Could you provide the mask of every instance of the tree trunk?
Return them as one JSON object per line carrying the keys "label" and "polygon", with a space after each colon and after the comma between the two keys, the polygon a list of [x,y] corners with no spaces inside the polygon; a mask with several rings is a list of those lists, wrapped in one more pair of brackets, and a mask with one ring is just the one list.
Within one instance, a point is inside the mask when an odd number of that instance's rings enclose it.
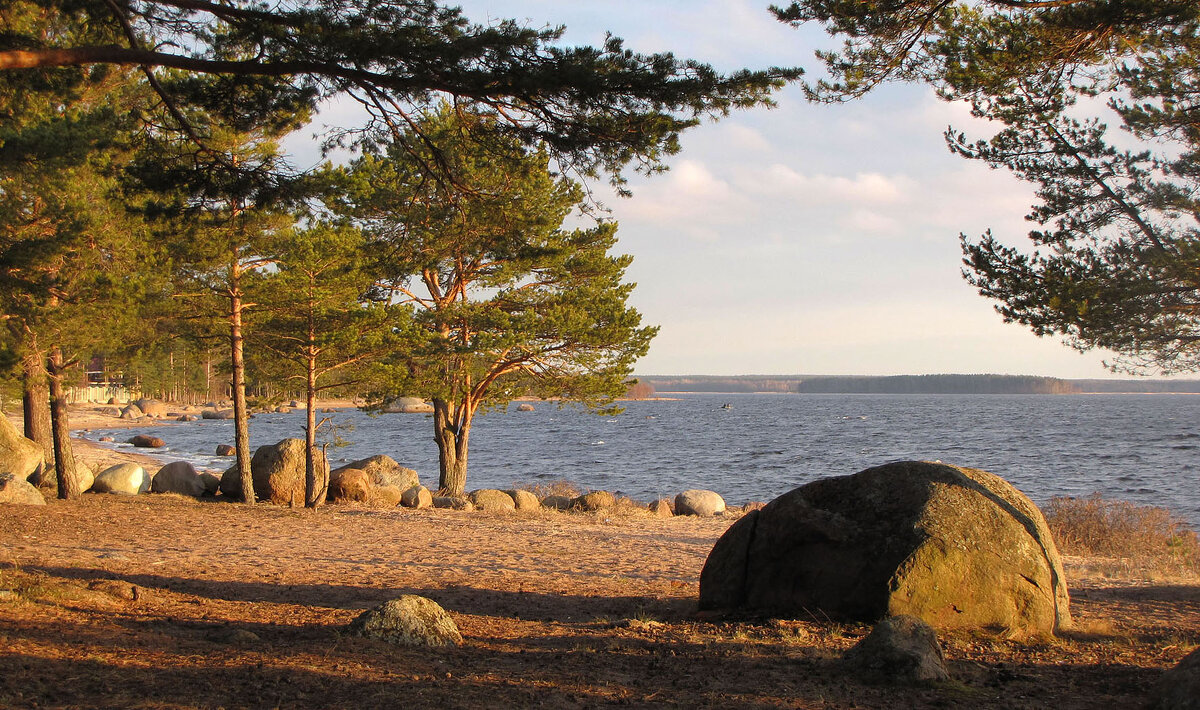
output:
{"label": "tree trunk", "polygon": [[329,465],[321,467],[318,471],[315,460],[316,444],[316,363],[310,357],[307,364],[306,409],[307,418],[306,425],[306,494],[305,505],[309,508],[315,508],[325,503],[328,490]]}
{"label": "tree trunk", "polygon": [[235,438],[236,459],[239,470],[243,501],[252,506],[255,502],[248,427],[248,416],[245,387],[245,369],[242,324],[242,301],[240,292],[235,283],[230,292],[230,334],[232,381],[232,393],[234,408]]}
{"label": "tree trunk", "polygon": [[23,417],[24,435],[42,447],[43,451],[43,472],[54,460],[54,448],[50,409],[49,389],[47,379],[48,371],[44,354],[26,342],[26,350],[22,360],[23,376]]}
{"label": "tree trunk", "polygon": [[51,349],[47,361],[47,372],[49,376],[49,397],[54,459],[57,479],[58,495],[60,499],[76,499],[82,494],[81,485],[76,469],[70,437],[69,420],[67,404],[62,385],[63,362],[61,349],[57,346]]}
{"label": "tree trunk", "polygon": [[456,426],[450,415],[450,405],[445,401],[434,398],[433,402],[434,410],[435,440],[439,450],[439,492],[443,495],[460,496],[464,493],[467,473],[470,414],[464,412],[461,416],[462,423]]}

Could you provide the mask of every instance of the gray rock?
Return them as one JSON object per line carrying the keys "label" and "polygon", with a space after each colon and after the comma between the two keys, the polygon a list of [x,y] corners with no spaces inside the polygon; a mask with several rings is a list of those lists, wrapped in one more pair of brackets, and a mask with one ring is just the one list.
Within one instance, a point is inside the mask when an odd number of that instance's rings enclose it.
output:
{"label": "gray rock", "polygon": [[426,403],[423,399],[414,397],[399,397],[386,404],[382,410],[386,413],[429,413],[433,412],[433,408],[432,404]]}
{"label": "gray rock", "polygon": [[443,509],[450,509],[468,511],[473,511],[475,506],[469,498],[464,496],[432,496],[433,507]]}
{"label": "gray rock", "polygon": [[215,455],[222,456],[232,456],[236,455],[236,450],[235,446],[228,444],[218,444],[215,450]]}
{"label": "gray rock", "polygon": [[470,493],[469,497],[476,509],[486,512],[511,512],[516,510],[516,504],[512,497],[503,491],[492,489],[480,489]]}
{"label": "gray rock", "polygon": [[206,471],[199,473],[199,479],[204,487],[206,495],[216,495],[220,489],[221,477],[211,472]]}
{"label": "gray rock", "polygon": [[425,486],[414,486],[403,492],[401,499],[401,505],[407,508],[420,509],[429,508],[433,506],[433,498],[431,493]]}
{"label": "gray rock", "polygon": [[924,462],[897,462],[851,475],[822,479],[796,489],[737,520],[716,543],[703,568],[700,584],[701,609],[741,609],[789,615],[817,613],[836,619],[866,621],[907,614],[919,617],[937,628],[1001,628],[1015,634],[1051,633],[1070,625],[1069,600],[1061,560],[1042,515],[1029,499],[1000,478],[982,471]]}
{"label": "gray rock", "polygon": [[151,479],[142,466],[132,463],[122,463],[105,469],[97,473],[91,491],[98,493],[112,493],[128,495],[136,495],[145,493],[150,489]]}
{"label": "gray rock", "polygon": [[396,645],[438,647],[462,645],[463,639],[453,620],[436,602],[416,595],[404,595],[365,612],[347,626],[346,630],[353,635],[380,640]]}
{"label": "gray rock", "polygon": [[542,499],[541,506],[544,508],[563,511],[571,509],[574,498],[562,495],[550,495]]}
{"label": "gray rock", "polygon": [[1200,649],[1196,649],[1183,658],[1177,666],[1166,670],[1151,692],[1150,707],[1154,710],[1200,710]]}
{"label": "gray rock", "polygon": [[9,420],[0,413],[0,473],[10,473],[24,481],[28,480],[32,475],[36,474],[43,465],[43,450],[37,443],[23,436]]}
{"label": "gray rock", "polygon": [[133,404],[129,404],[121,410],[120,417],[122,419],[131,420],[138,419],[144,416],[144,414],[140,408]]}
{"label": "gray rock", "polygon": [[161,401],[154,399],[143,399],[135,400],[132,404],[141,410],[144,415],[156,418],[166,417],[167,413],[167,406]]}
{"label": "gray rock", "polygon": [[922,620],[912,616],[902,615],[883,619],[871,633],[846,653],[845,659],[851,667],[863,674],[891,682],[906,683],[916,683],[950,680],[950,675],[945,665],[945,659],[934,629]]}
{"label": "gray rock", "polygon": [[31,505],[45,505],[46,501],[36,487],[23,478],[9,472],[2,472],[0,476],[0,503]]}
{"label": "gray rock", "polygon": [[207,420],[227,420],[234,419],[235,414],[233,409],[205,409],[201,411],[201,418]]}
{"label": "gray rock", "polygon": [[681,493],[675,497],[674,506],[674,512],[678,515],[711,516],[724,513],[726,509],[726,504],[722,497],[713,491],[692,489]]}
{"label": "gray rock", "polygon": [[206,492],[206,487],[200,476],[191,463],[186,461],[176,461],[163,466],[152,478],[150,491],[154,493],[171,493],[198,498]]}
{"label": "gray rock", "polygon": [[520,489],[515,489],[503,491],[512,498],[518,511],[537,510],[541,508],[541,502],[536,495],[529,491]]}
{"label": "gray rock", "polygon": [[531,412],[535,411],[534,405],[526,403],[518,405],[517,410],[519,412]]}

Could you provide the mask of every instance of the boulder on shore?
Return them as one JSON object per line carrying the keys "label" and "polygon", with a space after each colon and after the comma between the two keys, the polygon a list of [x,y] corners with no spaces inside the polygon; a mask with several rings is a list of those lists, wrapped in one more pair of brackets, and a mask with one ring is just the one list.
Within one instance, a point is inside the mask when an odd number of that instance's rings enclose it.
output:
{"label": "boulder on shore", "polygon": [[701,609],[742,609],[786,615],[818,613],[842,620],[873,621],[889,616],[914,615],[940,629],[957,628],[999,629],[1016,634],[1052,633],[1070,625],[1069,600],[1061,560],[1041,513],[1026,496],[999,477],[983,471],[925,462],[900,462],[869,469],[853,475],[821,479],[791,491],[739,519],[717,542],[703,567],[700,584]]}
{"label": "boulder on shore", "polygon": [[10,472],[0,472],[0,503],[31,505],[46,505],[45,499],[35,486],[23,478]]}
{"label": "boulder on shore", "polygon": [[416,471],[402,466],[389,456],[385,455],[377,455],[352,462],[333,471],[331,476],[347,469],[357,469],[365,472],[373,485],[398,487],[403,491],[420,484],[418,475]]}
{"label": "boulder on shore", "polygon": [[206,487],[200,476],[192,464],[186,461],[175,461],[164,466],[153,476],[150,489],[152,493],[171,493],[198,498],[206,492]]}
{"label": "boulder on shore", "polygon": [[6,416],[0,415],[0,473],[10,473],[24,481],[36,474],[43,465],[43,450],[37,443],[23,436],[9,420]]}
{"label": "boulder on shore", "polygon": [[110,493],[128,495],[136,495],[145,493],[150,489],[151,479],[142,466],[132,463],[122,463],[107,468],[96,474],[91,490],[97,493]]}
{"label": "boulder on shore", "polygon": [[132,404],[142,411],[143,414],[150,417],[159,418],[167,416],[168,413],[166,404],[156,399],[143,398],[135,401]]}
{"label": "boulder on shore", "polygon": [[415,595],[404,595],[364,612],[345,628],[350,634],[379,640],[398,645],[439,647],[461,645],[463,639],[453,620],[438,604],[426,598]]}
{"label": "boulder on shore", "polygon": [[410,488],[402,493],[400,504],[406,508],[423,509],[433,507],[433,497],[431,492],[424,486],[418,485]]}
{"label": "boulder on shore", "polygon": [[585,512],[592,512],[612,508],[616,505],[616,498],[613,493],[606,491],[592,491],[585,494],[578,496],[571,501],[571,508],[581,510]]}
{"label": "boulder on shore", "polygon": [[434,411],[433,405],[426,402],[423,399],[415,397],[399,397],[384,405],[383,410],[386,413],[430,413]]}
{"label": "boulder on shore", "polygon": [[486,512],[511,512],[516,510],[516,504],[512,497],[503,491],[495,489],[481,489],[469,493],[469,498],[474,505],[476,509]]}
{"label": "boulder on shore", "polygon": [[[254,490],[257,499],[280,505],[304,507],[306,498],[306,441],[289,437],[273,445],[265,445],[258,448],[253,455],[251,462]],[[319,448],[314,451],[314,461],[318,480],[327,479],[327,465],[324,453]]]}
{"label": "boulder on shore", "polygon": [[708,490],[697,490],[693,489],[682,492],[675,497],[674,510],[677,515],[690,515],[706,517],[717,515],[725,512],[726,506],[724,499],[718,493]]}
{"label": "boulder on shore", "polygon": [[330,477],[328,495],[330,502],[364,502],[371,496],[373,485],[369,475],[361,469],[344,467],[331,472]]}
{"label": "boulder on shore", "polygon": [[537,510],[541,508],[541,502],[535,494],[530,491],[521,489],[504,490],[504,492],[512,498],[518,511]]}
{"label": "boulder on shore", "polygon": [[879,622],[869,634],[845,654],[845,661],[861,675],[884,681],[910,684],[950,680],[950,675],[946,667],[944,654],[933,628],[917,617],[903,615],[886,618]]}
{"label": "boulder on shore", "polygon": [[1200,649],[1196,649],[1183,658],[1176,666],[1164,672],[1152,691],[1149,706],[1152,710],[1195,710],[1200,707]]}
{"label": "boulder on shore", "polygon": [[136,447],[143,448],[160,448],[166,446],[165,442],[162,438],[146,434],[139,434],[130,438],[127,443],[131,444]]}

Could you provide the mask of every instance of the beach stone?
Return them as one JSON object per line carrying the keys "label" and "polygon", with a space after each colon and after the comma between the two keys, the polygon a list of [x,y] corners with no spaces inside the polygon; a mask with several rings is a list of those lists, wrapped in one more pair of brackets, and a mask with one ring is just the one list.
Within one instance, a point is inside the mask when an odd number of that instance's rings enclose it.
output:
{"label": "beach stone", "polygon": [[543,508],[565,511],[571,509],[574,498],[562,495],[550,495],[542,499],[541,504]]}
{"label": "beach stone", "polygon": [[236,463],[224,471],[220,478],[219,487],[219,491],[223,496],[241,499],[241,491],[240,474],[238,470],[238,466]]}
{"label": "beach stone", "polygon": [[158,437],[145,434],[139,434],[130,438],[127,443],[129,443],[136,447],[143,448],[160,448],[165,446],[165,441]]}
{"label": "beach stone", "polygon": [[429,413],[433,412],[433,405],[425,402],[423,399],[415,397],[399,397],[386,404],[382,410],[386,413]]}
{"label": "beach stone", "polygon": [[376,486],[372,488],[367,502],[374,506],[381,507],[397,507],[401,503],[403,492],[398,488],[394,486],[385,485],[383,486]]}
{"label": "beach stone", "polygon": [[180,414],[176,419],[176,421],[183,422],[189,422],[198,421],[198,416],[191,414]]}
{"label": "beach stone", "polygon": [[[280,505],[291,505],[299,507],[305,505],[305,475],[306,467],[305,456],[306,444],[303,439],[287,438],[273,445],[263,445],[256,450],[250,462],[256,499]],[[327,468],[324,452],[317,448],[314,452],[314,462],[318,470]],[[318,475],[318,479],[325,477]]]}
{"label": "beach stone", "polygon": [[417,472],[412,469],[404,467],[387,455],[377,455],[367,458],[352,462],[337,469],[333,473],[346,469],[358,469],[366,472],[374,485],[385,485],[396,486],[403,491],[420,484]]}
{"label": "beach stone", "polygon": [[204,487],[206,495],[215,495],[220,491],[221,477],[211,472],[206,471],[198,474],[201,482]]}
{"label": "beach stone", "polygon": [[469,498],[464,496],[432,496],[433,507],[437,508],[470,511],[475,510],[475,506]]}
{"label": "beach stone", "polygon": [[516,504],[512,497],[503,491],[492,489],[480,489],[469,493],[469,497],[476,509],[486,512],[508,512],[516,510]]}
{"label": "beach stone", "polygon": [[27,505],[45,505],[46,501],[37,488],[22,477],[10,472],[1,472],[0,477],[0,503]]}
{"label": "beach stone", "polygon": [[106,416],[117,417],[119,418],[121,414],[121,410],[115,407],[103,407],[99,409],[98,408],[97,413]]}
{"label": "beach stone", "polygon": [[154,399],[142,398],[134,401],[132,404],[140,409],[144,415],[156,418],[167,417],[167,408],[166,404],[158,400]]}
{"label": "beach stone", "polygon": [[142,466],[132,463],[122,463],[107,468],[96,474],[91,490],[97,493],[110,493],[128,495],[136,495],[145,493],[150,489],[151,479]]}
{"label": "beach stone", "polygon": [[404,595],[364,612],[345,628],[350,634],[379,640],[396,645],[436,647],[457,646],[462,644],[462,637],[454,622],[441,606],[432,600],[415,595]]}
{"label": "beach stone", "polygon": [[656,500],[650,503],[648,508],[651,513],[659,517],[673,517],[675,514],[670,500],[664,498]]}
{"label": "beach stone", "polygon": [[914,615],[939,629],[998,629],[1013,634],[1048,634],[1070,625],[1069,600],[1061,560],[1042,515],[1028,498],[1001,478],[983,471],[925,462],[897,462],[851,475],[821,479],[795,489],[737,520],[716,543],[701,572],[699,603],[702,609],[739,609],[790,615],[822,614],[834,619],[872,622],[888,616]]}
{"label": "beach stone", "polygon": [[198,473],[192,464],[186,461],[175,461],[165,465],[154,475],[151,481],[150,491],[154,493],[171,493],[198,498],[206,492],[206,488]]}
{"label": "beach stone", "polygon": [[226,444],[218,444],[215,450],[215,455],[222,456],[232,456],[236,455],[236,448],[234,445]]}
{"label": "beach stone", "polygon": [[331,472],[330,476],[328,497],[331,502],[359,502],[366,501],[371,494],[373,486],[369,475],[365,471],[355,468],[342,468]]}
{"label": "beach stone", "polygon": [[144,416],[144,414],[140,408],[133,404],[129,404],[121,410],[120,417],[121,419],[130,420],[138,419]]}
{"label": "beach stone", "polygon": [[526,403],[518,405],[517,410],[519,412],[531,412],[535,411],[534,405]]}
{"label": "beach stone", "polygon": [[106,435],[99,437],[98,441],[103,442],[110,443],[115,442],[115,437]]}
{"label": "beach stone", "polygon": [[719,494],[708,490],[697,490],[693,489],[682,492],[675,497],[674,510],[677,515],[692,515],[706,517],[724,513],[726,509],[725,501]]}
{"label": "beach stone", "polygon": [[401,499],[401,505],[407,508],[420,509],[429,508],[433,506],[433,497],[430,491],[423,485],[414,486],[403,492]]}
{"label": "beach stone", "polygon": [[0,415],[0,473],[10,473],[24,482],[38,472],[43,465],[43,450],[37,443],[23,436],[6,416]]}
{"label": "beach stone", "polygon": [[915,616],[901,615],[886,618],[879,622],[869,634],[845,654],[846,662],[861,674],[888,681],[908,684],[950,680],[950,675],[945,664],[945,658],[934,628]]}
{"label": "beach stone", "polygon": [[512,498],[518,511],[537,510],[541,508],[541,502],[536,495],[529,491],[520,489],[515,489],[503,491]]}
{"label": "beach stone", "polygon": [[227,420],[234,419],[235,414],[233,409],[205,409],[201,411],[201,418],[207,420]]}
{"label": "beach stone", "polygon": [[1164,672],[1162,676],[1151,691],[1149,707],[1155,710],[1200,710],[1200,649],[1196,649],[1183,658],[1180,663]]}
{"label": "beach stone", "polygon": [[575,509],[579,509],[586,512],[592,512],[611,508],[616,505],[616,499],[615,495],[607,491],[592,491],[572,499],[570,508]]}

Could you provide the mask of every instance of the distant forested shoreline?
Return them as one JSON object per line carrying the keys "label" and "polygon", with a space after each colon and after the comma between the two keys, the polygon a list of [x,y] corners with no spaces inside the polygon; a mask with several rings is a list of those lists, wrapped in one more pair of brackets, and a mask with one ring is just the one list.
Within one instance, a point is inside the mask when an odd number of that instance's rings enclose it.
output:
{"label": "distant forested shoreline", "polygon": [[871,394],[1073,394],[1096,393],[1200,393],[1200,380],[1116,379],[1112,380],[1090,379],[1073,380],[1033,376],[938,374],[934,375],[870,376],[641,376],[637,379],[659,392],[788,393]]}

